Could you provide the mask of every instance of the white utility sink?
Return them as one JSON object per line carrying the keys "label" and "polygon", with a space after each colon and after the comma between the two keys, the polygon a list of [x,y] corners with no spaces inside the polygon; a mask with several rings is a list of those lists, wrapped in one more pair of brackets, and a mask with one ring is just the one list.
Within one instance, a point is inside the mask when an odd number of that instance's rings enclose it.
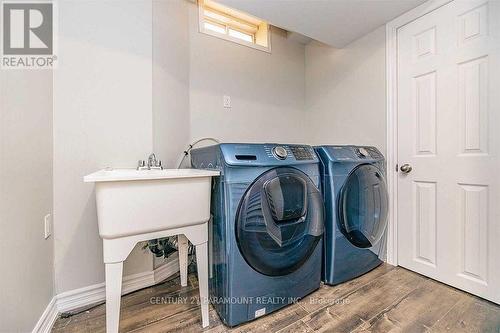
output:
{"label": "white utility sink", "polygon": [[208,326],[208,255],[207,251],[208,231],[208,222],[210,215],[211,177],[220,175],[218,171],[189,169],[138,170],[132,169],[115,169],[107,168],[83,177],[85,182],[95,184],[97,210],[99,233],[103,241],[103,252],[106,274],[106,324],[108,333],[118,332],[122,281],[123,263],[137,243],[142,241],[176,235],[179,237],[179,261],[181,277],[181,285],[187,285],[187,238],[196,248],[196,253],[203,327]]}
{"label": "white utility sink", "polygon": [[84,182],[96,182],[96,200],[98,216],[99,234],[104,239],[110,239],[132,235],[199,224],[207,222],[210,216],[211,177],[219,175],[218,171],[190,169],[137,170],[133,169],[103,169],[84,177]]}

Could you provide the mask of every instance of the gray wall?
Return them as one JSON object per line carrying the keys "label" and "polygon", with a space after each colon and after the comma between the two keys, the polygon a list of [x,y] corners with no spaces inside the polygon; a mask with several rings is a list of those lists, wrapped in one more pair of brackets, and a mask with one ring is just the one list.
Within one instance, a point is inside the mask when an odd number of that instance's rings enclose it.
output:
{"label": "gray wall", "polygon": [[53,236],[44,240],[44,216],[52,212],[52,70],[0,70],[0,261],[2,268],[0,278],[0,332],[27,332],[32,330],[53,296]]}
{"label": "gray wall", "polygon": [[359,39],[342,49],[336,49],[314,42],[306,46],[306,119],[309,130],[311,144],[349,144],[372,145],[377,146],[384,154],[386,150],[386,94],[385,49],[385,25]]}

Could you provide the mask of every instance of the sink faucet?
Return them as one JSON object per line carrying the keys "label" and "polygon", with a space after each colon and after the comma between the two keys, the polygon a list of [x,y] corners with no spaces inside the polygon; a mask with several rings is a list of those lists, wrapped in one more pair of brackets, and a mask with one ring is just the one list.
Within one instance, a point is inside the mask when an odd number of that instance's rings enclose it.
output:
{"label": "sink faucet", "polygon": [[151,153],[148,158],[148,168],[151,169],[163,169],[162,163],[161,160],[158,160],[155,154],[156,153]]}
{"label": "sink faucet", "polygon": [[153,153],[151,153],[148,158],[147,165],[145,160],[139,160],[138,163],[137,170],[147,170],[156,169],[163,170],[162,161],[157,159],[156,155]]}

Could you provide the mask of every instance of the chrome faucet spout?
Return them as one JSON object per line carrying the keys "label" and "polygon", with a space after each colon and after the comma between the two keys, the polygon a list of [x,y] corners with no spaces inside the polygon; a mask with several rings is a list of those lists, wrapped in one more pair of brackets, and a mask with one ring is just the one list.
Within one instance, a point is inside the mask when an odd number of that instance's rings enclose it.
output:
{"label": "chrome faucet spout", "polygon": [[148,168],[151,169],[163,169],[162,162],[159,160],[157,158],[155,154],[156,153],[151,153],[148,158]]}
{"label": "chrome faucet spout", "polygon": [[156,166],[157,162],[157,159],[155,153],[151,153],[148,158],[148,165],[149,167]]}

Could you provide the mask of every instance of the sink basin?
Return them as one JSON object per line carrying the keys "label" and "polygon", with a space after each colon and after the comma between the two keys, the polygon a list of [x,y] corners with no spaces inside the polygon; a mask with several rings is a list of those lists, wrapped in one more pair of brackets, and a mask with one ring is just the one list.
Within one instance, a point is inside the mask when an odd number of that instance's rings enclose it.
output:
{"label": "sink basin", "polygon": [[148,233],[168,229],[178,228],[205,223],[209,220],[210,212],[211,177],[220,175],[218,171],[189,169],[140,170],[129,169],[104,169],[83,177],[84,181],[95,183],[99,233],[102,239],[110,239]]}
{"label": "sink basin", "polygon": [[188,261],[187,238],[196,248],[196,255],[203,327],[209,326],[208,289],[208,222],[210,215],[211,177],[220,175],[218,171],[189,169],[140,170],[130,169],[113,169],[109,168],[84,176],[84,182],[95,183],[99,233],[103,241],[103,257],[105,266],[106,286],[106,333],[119,333],[120,301],[122,286],[123,262],[138,242],[156,238],[179,235],[179,260],[181,283],[187,286],[187,273]]}

